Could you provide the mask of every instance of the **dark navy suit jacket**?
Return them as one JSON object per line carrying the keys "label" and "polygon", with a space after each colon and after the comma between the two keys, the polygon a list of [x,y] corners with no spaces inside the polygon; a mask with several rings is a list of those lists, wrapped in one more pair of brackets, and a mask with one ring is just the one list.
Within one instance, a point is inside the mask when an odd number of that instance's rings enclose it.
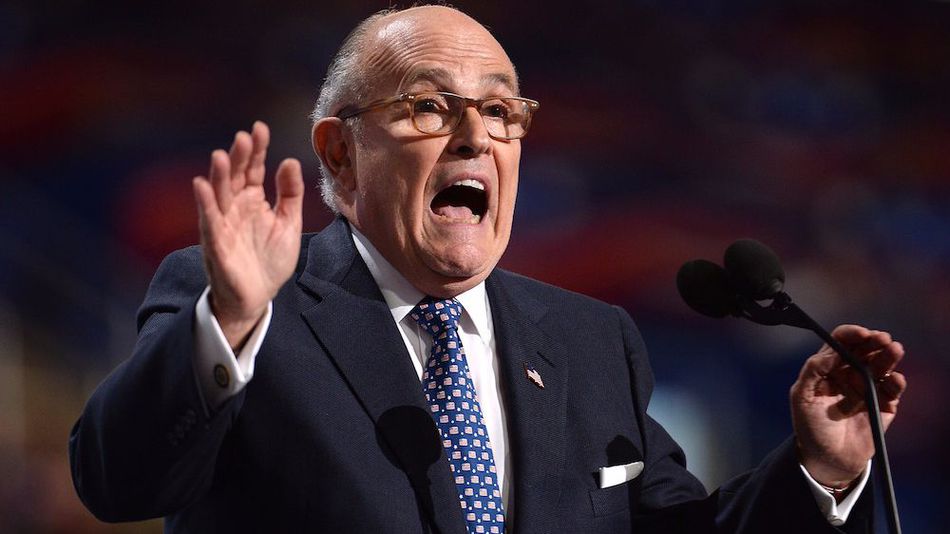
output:
{"label": "dark navy suit jacket", "polygon": [[[297,272],[275,297],[272,323],[256,360],[254,377],[243,391],[212,412],[204,405],[192,365],[195,302],[206,284],[199,247],[173,252],[157,271],[138,316],[140,332],[133,356],[118,367],[95,391],[70,436],[70,456],[75,486],[87,507],[102,520],[123,521],[165,516],[168,532],[361,532],[462,534],[465,528],[448,463],[436,441],[435,456],[428,457],[433,436],[416,415],[426,410],[419,380],[385,301],[353,243],[347,224],[340,218],[321,233],[304,236]],[[506,410],[513,473],[508,520],[515,533],[744,532],[838,532],[821,516],[798,467],[791,440],[778,448],[756,469],[709,495],[687,470],[681,449],[646,412],[654,382],[644,345],[629,315],[617,307],[497,269],[485,281],[496,331],[501,393]],[[597,468],[640,460],[646,465],[640,477],[606,490],[598,487]],[[847,531],[867,531],[871,515],[866,504],[855,509]],[[526,378],[525,365],[535,368],[543,379],[544,389]]]}

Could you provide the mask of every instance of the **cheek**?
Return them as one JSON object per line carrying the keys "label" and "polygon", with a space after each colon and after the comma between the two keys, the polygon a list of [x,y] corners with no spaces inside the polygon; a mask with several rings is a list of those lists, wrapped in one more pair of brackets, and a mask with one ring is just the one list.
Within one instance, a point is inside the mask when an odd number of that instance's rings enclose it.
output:
{"label": "cheek", "polygon": [[364,208],[361,217],[365,224],[369,224],[396,237],[397,241],[403,243],[413,235],[418,233],[424,207],[422,199],[425,181],[421,180],[410,174],[416,170],[408,166],[400,166],[402,162],[392,159],[387,159],[385,168],[379,169],[373,179],[362,181],[360,191]]}
{"label": "cheek", "polygon": [[[520,157],[520,145],[509,147],[510,150],[503,152],[496,161],[498,168],[501,193],[499,200],[502,208],[512,211],[516,200],[518,184]],[[512,214],[508,213],[509,219]]]}
{"label": "cheek", "polygon": [[426,198],[427,187],[434,173],[442,151],[441,144],[437,142],[439,138],[412,143],[408,150],[404,150],[398,159],[390,159],[392,170],[398,169],[399,174],[392,174],[392,191],[388,198],[389,202],[400,201],[403,205],[400,209],[410,215],[417,217],[425,213],[429,208]]}
{"label": "cheek", "polygon": [[394,156],[395,152],[381,149],[372,151],[363,158],[358,174],[359,192],[362,199],[375,210],[385,213],[398,211],[410,195],[408,175],[415,171],[404,158]]}

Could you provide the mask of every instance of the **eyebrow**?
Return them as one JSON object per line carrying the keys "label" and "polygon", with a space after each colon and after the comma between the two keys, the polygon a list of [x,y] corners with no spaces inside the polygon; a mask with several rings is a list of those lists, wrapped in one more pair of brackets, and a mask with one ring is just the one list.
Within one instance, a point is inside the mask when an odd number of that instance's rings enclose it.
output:
{"label": "eyebrow", "polygon": [[[420,81],[427,81],[444,86],[450,85],[452,77],[448,71],[439,67],[433,67],[413,72],[406,77],[401,85],[403,87],[408,87]],[[503,85],[510,89],[514,94],[518,94],[518,87],[517,80],[507,73],[492,73],[482,76],[482,83],[486,85]]]}

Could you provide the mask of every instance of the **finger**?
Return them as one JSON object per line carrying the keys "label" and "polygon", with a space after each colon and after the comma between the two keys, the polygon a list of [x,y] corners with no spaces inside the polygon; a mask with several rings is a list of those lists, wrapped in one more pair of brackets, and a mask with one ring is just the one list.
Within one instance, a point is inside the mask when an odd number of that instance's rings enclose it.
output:
{"label": "finger", "polygon": [[245,185],[245,173],[249,164],[252,147],[251,135],[244,131],[239,131],[236,134],[229,153],[231,167],[230,186],[233,193],[239,192]]}
{"label": "finger", "polygon": [[300,162],[293,158],[287,158],[281,162],[276,175],[277,197],[275,205],[275,211],[278,217],[293,221],[300,221],[302,214],[304,187]]}
{"label": "finger", "polygon": [[251,134],[252,144],[252,149],[246,174],[246,181],[247,185],[262,185],[265,175],[265,166],[266,154],[270,138],[270,134],[268,126],[263,121],[256,121],[253,126]]}
{"label": "finger", "polygon": [[889,332],[881,331],[871,330],[865,338],[860,342],[850,347],[851,352],[858,356],[864,356],[876,351],[890,344],[893,340]]}
{"label": "finger", "polygon": [[904,356],[904,350],[903,345],[899,342],[893,341],[884,347],[869,355],[868,368],[874,378],[879,378],[891,372],[897,366]]}
{"label": "finger", "polygon": [[225,151],[219,149],[212,152],[210,170],[209,172],[210,180],[217,202],[218,207],[221,212],[227,212],[230,207],[233,196],[230,181],[230,172],[231,166],[229,157]]}
{"label": "finger", "polygon": [[[818,394],[855,396],[859,399],[863,398],[864,385],[861,373],[857,371],[836,351],[825,343],[818,352],[807,360],[800,373],[799,380],[803,386]],[[868,341],[875,333],[863,327],[852,325],[842,325],[835,329],[834,336],[844,345],[848,341],[862,343]],[[885,367],[892,361],[892,357],[889,355],[879,363]],[[849,351],[854,350],[846,346]]]}
{"label": "finger", "polygon": [[218,205],[214,190],[210,181],[200,175],[193,179],[193,193],[194,193],[199,215],[199,224],[201,229],[203,235],[209,226],[215,224],[218,219],[221,215]]}
{"label": "finger", "polygon": [[903,348],[899,343],[895,345],[890,333],[883,331],[871,330],[855,325],[842,325],[835,329],[833,335],[844,347],[850,354],[866,364],[876,377],[892,369],[903,355]]}
{"label": "finger", "polygon": [[832,336],[841,343],[849,346],[853,346],[864,342],[872,333],[872,331],[862,326],[849,324],[844,324],[836,327],[832,332]]}
{"label": "finger", "polygon": [[897,405],[901,396],[903,395],[907,387],[907,379],[902,373],[894,371],[878,385],[879,397],[879,401],[882,411],[892,413],[896,412]]}
{"label": "finger", "polygon": [[[886,383],[891,383],[889,378],[895,374],[894,369],[902,358],[904,353],[902,345],[898,342],[893,342],[886,347],[877,352],[868,365],[868,371],[879,389]],[[840,391],[857,399],[863,399],[867,387],[863,373],[858,371],[849,365],[844,365],[830,372],[827,379]]]}
{"label": "finger", "polygon": [[849,365],[845,365],[836,369],[828,375],[829,382],[833,383],[837,391],[846,395],[846,396],[863,402],[866,386],[862,374]]}
{"label": "finger", "polygon": [[841,395],[843,392],[835,380],[830,377],[831,374],[838,365],[836,354],[825,346],[819,352],[807,359],[802,367],[798,378],[791,388],[792,398],[807,399],[815,397]]}
{"label": "finger", "polygon": [[800,372],[799,379],[806,380],[815,380],[824,378],[841,366],[841,361],[836,352],[835,352],[826,345],[815,354],[807,359]]}

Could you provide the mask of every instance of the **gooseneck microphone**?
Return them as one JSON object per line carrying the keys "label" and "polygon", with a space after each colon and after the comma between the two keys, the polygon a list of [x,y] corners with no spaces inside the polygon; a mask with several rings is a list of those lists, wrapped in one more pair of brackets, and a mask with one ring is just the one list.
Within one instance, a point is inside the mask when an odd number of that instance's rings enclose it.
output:
{"label": "gooseneck microphone", "polygon": [[743,239],[735,242],[726,249],[723,260],[730,284],[741,294],[756,300],[771,299],[783,290],[785,279],[785,273],[776,254],[764,244],[751,239]]}
{"label": "gooseneck microphone", "polygon": [[735,292],[733,291],[724,268],[708,260],[699,259],[687,262],[680,269],[677,276],[677,285],[680,295],[692,309],[704,315],[715,318],[720,318],[728,315],[739,316],[740,312]]}
{"label": "gooseneck microphone", "polygon": [[821,326],[796,305],[784,290],[785,274],[778,256],[766,245],[751,239],[743,239],[735,242],[726,249],[722,266],[707,260],[699,259],[686,262],[677,273],[677,287],[682,298],[691,308],[701,314],[715,318],[730,316],[744,318],[762,325],[788,325],[813,331],[861,375],[865,385],[865,397],[875,449],[875,465],[883,491],[890,533],[897,534],[901,532],[890,467],[883,435],[883,429],[874,378],[864,363],[851,354]]}

